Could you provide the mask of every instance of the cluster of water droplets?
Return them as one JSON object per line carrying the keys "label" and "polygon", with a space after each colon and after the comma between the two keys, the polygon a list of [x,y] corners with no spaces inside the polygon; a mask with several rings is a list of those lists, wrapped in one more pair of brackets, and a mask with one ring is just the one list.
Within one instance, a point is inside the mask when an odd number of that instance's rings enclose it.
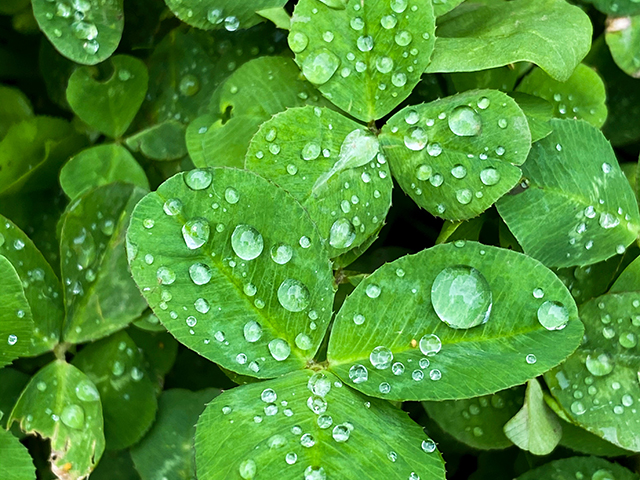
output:
{"label": "cluster of water droplets", "polygon": [[513,407],[514,401],[512,395],[507,391],[503,391],[492,395],[479,397],[468,401],[467,406],[460,413],[467,425],[464,430],[468,434],[478,438],[482,437],[485,433],[482,427],[477,423],[481,423],[482,416],[488,415],[492,415],[491,410],[502,410],[506,407]]}
{"label": "cluster of water droplets", "polygon": [[[311,238],[303,235],[296,244],[277,242],[270,244],[255,226],[243,223],[228,226],[223,219],[232,216],[235,208],[252,208],[249,204],[244,204],[241,193],[233,186],[223,187],[216,198],[217,187],[213,186],[213,175],[211,171],[195,169],[184,174],[184,180],[189,189],[208,196],[212,201],[211,208],[221,219],[220,223],[215,223],[202,216],[188,219],[183,203],[179,198],[167,198],[162,205],[163,214],[184,222],[181,231],[186,249],[212,257],[212,262],[221,255],[214,245],[230,245],[233,255],[221,259],[223,267],[228,267],[234,276],[242,282],[242,292],[257,311],[267,307],[266,299],[272,298],[272,287],[270,283],[263,289],[252,278],[253,262],[260,259],[278,267],[288,265],[312,244]],[[234,331],[230,337],[223,331],[216,328],[225,314],[223,304],[215,305],[216,289],[210,289],[218,281],[215,270],[208,261],[196,260],[187,269],[188,280],[197,286],[209,286],[197,294],[192,307],[182,306],[171,309],[172,294],[170,288],[178,279],[178,275],[171,265],[163,264],[158,265],[153,254],[145,254],[144,262],[155,269],[157,281],[160,286],[160,310],[169,310],[170,317],[175,320],[182,317],[190,335],[197,333],[205,337],[203,343],[208,346],[214,340],[217,345],[230,346],[230,338],[240,338],[250,344],[260,341],[263,336],[263,327],[257,319],[246,321],[239,332]],[[286,277],[275,286],[275,293],[279,306],[292,314],[303,312],[309,323],[295,337],[291,344],[287,339],[276,337],[266,343],[269,355],[278,362],[287,360],[291,354],[293,346],[303,351],[311,349],[314,343],[310,332],[316,330],[319,313],[312,308],[312,296],[308,286],[297,278]],[[256,374],[267,357],[250,358],[241,350],[233,355],[237,364],[245,366]],[[141,222],[149,234],[153,234],[156,221],[148,217]]]}
{"label": "cluster of water droplets", "polygon": [[[44,15],[47,20],[52,22],[56,26],[52,31],[53,36],[60,39],[65,33],[64,29],[57,27],[65,24],[69,28],[73,35],[80,43],[83,50],[90,55],[95,55],[98,51],[100,47],[99,38],[99,31],[97,25],[89,19],[94,16],[92,10],[95,10],[90,0],[47,0],[44,4],[45,10]],[[103,4],[98,8],[104,8]],[[108,3],[116,3],[109,1]]]}
{"label": "cluster of water droplets", "polygon": [[[331,247],[338,249],[346,249],[355,245],[359,233],[364,238],[380,227],[386,203],[383,198],[379,208],[376,203],[390,187],[390,177],[385,157],[380,151],[378,139],[365,130],[358,128],[347,134],[341,144],[338,152],[332,151],[333,143],[324,144],[315,139],[306,142],[299,151],[301,162],[291,163],[287,154],[282,155],[278,136],[280,132],[277,127],[265,128],[263,134],[270,161],[277,165],[282,164],[282,173],[288,176],[296,176],[306,181],[309,174],[317,168],[312,162],[332,160],[334,165],[317,178],[311,190],[311,196],[322,198],[330,189],[332,198],[338,191],[340,195],[334,208],[328,211],[333,220],[328,232],[328,242]],[[312,110],[318,118],[326,115],[323,109],[316,107]],[[259,150],[254,155],[259,160],[265,159],[265,151]],[[351,181],[354,169],[357,169],[357,184]],[[345,177],[349,175],[349,181],[341,181],[340,175],[346,172]],[[329,123],[327,128],[332,131],[333,125]],[[376,215],[378,208],[381,216]],[[283,157],[284,163],[279,159]]]}
{"label": "cluster of water droplets", "polygon": [[[491,107],[490,98],[482,97],[474,104],[460,105],[449,111],[442,111],[437,116],[425,117],[415,109],[406,110],[403,122],[391,128],[391,132],[402,134],[405,147],[412,152],[427,152],[421,156],[413,174],[415,179],[410,185],[415,195],[422,195],[424,186],[428,185],[437,188],[450,181],[455,187],[455,198],[460,205],[468,205],[474,198],[483,198],[485,189],[499,184],[501,176],[498,166],[494,159],[500,159],[508,150],[500,145],[493,147],[485,146],[475,153],[466,154],[469,160],[477,158],[485,164],[478,175],[481,187],[474,192],[469,185],[468,167],[459,162],[446,173],[435,159],[443,153],[445,147],[436,141],[430,141],[433,135],[440,135],[443,130],[461,138],[481,137],[484,125],[480,112]],[[509,123],[507,118],[501,117],[496,122],[498,129],[506,129]],[[437,208],[439,214],[445,213],[446,205],[440,203]],[[441,126],[438,122],[446,122],[446,127]],[[495,108],[503,108],[507,104],[503,104]],[[458,180],[464,180],[457,188]]]}
{"label": "cluster of water droplets", "polygon": [[[206,19],[207,23],[216,26],[223,25],[226,30],[230,32],[236,31],[240,26],[240,22],[238,18],[234,15],[225,15],[223,9],[212,7],[206,13]],[[176,0],[176,2],[181,2],[181,0]]]}
{"label": "cluster of water droplets", "polygon": [[[305,54],[302,66],[303,74],[312,83],[323,86],[337,74],[344,79],[354,76],[372,78],[378,83],[374,99],[379,100],[381,92],[391,90],[391,97],[397,97],[399,91],[413,78],[420,76],[420,50],[425,40],[429,40],[431,36],[428,32],[418,33],[414,32],[421,26],[412,24],[412,18],[420,13],[420,6],[406,0],[390,0],[386,12],[381,12],[380,17],[375,19],[367,19],[360,3],[354,3],[343,17],[348,22],[354,41],[350,49],[344,44],[334,44],[335,34],[330,30],[318,31],[318,39],[310,39],[307,30],[295,28],[296,18],[294,16],[294,27],[289,37],[289,46],[297,54]],[[315,7],[311,12],[315,16],[320,11]],[[373,36],[374,31],[378,32],[376,41]],[[307,52],[310,45],[312,50]]]}

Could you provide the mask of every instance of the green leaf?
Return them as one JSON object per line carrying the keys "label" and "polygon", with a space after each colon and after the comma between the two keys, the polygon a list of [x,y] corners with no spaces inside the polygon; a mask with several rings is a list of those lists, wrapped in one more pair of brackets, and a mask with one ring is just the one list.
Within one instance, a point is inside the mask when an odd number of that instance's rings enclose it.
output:
{"label": "green leaf", "polygon": [[629,264],[620,275],[613,284],[610,289],[610,293],[624,292],[629,291],[640,291],[640,257]]}
{"label": "green leaf", "polygon": [[187,154],[187,148],[185,142],[185,129],[184,125],[177,121],[173,120],[168,121],[155,125],[133,135],[125,140],[126,145],[133,151],[137,152],[139,151],[145,156],[150,159],[163,161],[180,159]]}
{"label": "green leaf", "polygon": [[635,78],[640,78],[640,7],[638,7],[637,15],[628,17],[618,17],[610,19],[608,21],[605,37],[606,42],[617,65],[627,74]]}
{"label": "green leaf", "polygon": [[290,48],[294,51],[296,60],[307,80],[318,86],[319,90],[333,103],[358,119],[368,121],[381,118],[390,112],[412,92],[429,62],[435,44],[435,17],[431,0],[399,1],[375,0],[364,3],[359,0],[345,0],[343,9],[337,9],[325,3],[314,0],[301,0],[295,7],[288,39]]}
{"label": "green leaf", "polygon": [[[26,333],[6,332],[7,335],[13,334],[18,336],[18,340],[14,346],[23,355],[25,341],[28,346],[28,356],[35,356],[53,349],[61,335],[64,312],[60,282],[51,267],[29,238],[8,219],[0,215],[0,256],[3,257],[0,276],[6,284],[0,290],[3,294],[1,305],[12,305],[16,308],[2,311],[3,334],[0,338],[3,348],[7,339],[4,330],[8,318],[18,319],[18,310],[24,310],[24,316],[21,320],[28,323],[31,318],[33,328]],[[22,332],[25,324],[21,322],[16,325],[11,322],[11,329],[17,328]],[[17,289],[15,274],[19,277],[21,293]],[[24,309],[24,298],[29,304]],[[14,299],[10,300],[12,294]]]}
{"label": "green leaf", "polygon": [[196,465],[199,480],[215,480],[240,477],[244,478],[319,479],[330,478],[370,480],[376,479],[404,480],[408,478],[444,479],[444,463],[434,444],[405,413],[380,400],[369,399],[345,387],[331,373],[303,370],[274,380],[243,386],[224,392],[208,405],[198,422],[196,433]]}
{"label": "green leaf", "polygon": [[595,457],[572,457],[553,461],[519,476],[516,480],[575,480],[579,475],[583,478],[597,480],[611,478],[618,480],[636,480],[640,477],[616,463],[611,463],[603,459]]}
{"label": "green leaf", "polygon": [[559,419],[555,414],[546,404],[543,398],[543,392],[538,379],[528,381],[523,407],[517,414],[504,425],[504,434],[520,448],[536,455],[546,455],[552,452],[558,444],[562,435],[562,427]]}
{"label": "green leaf", "polygon": [[0,304],[2,308],[0,312],[0,367],[8,364],[20,356],[28,356],[32,348],[31,338],[34,328],[33,316],[19,276],[12,264],[6,257],[0,255]]}
{"label": "green leaf", "polygon": [[43,368],[31,379],[14,408],[8,421],[9,425],[17,420],[24,433],[37,434],[50,440],[51,452],[49,459],[53,473],[58,477],[67,480],[79,480],[88,476],[99,460],[104,450],[103,419],[99,394],[95,386],[80,370],[61,360],[56,360]]}
{"label": "green leaf", "polygon": [[571,419],[580,426],[614,444],[628,450],[640,451],[640,421],[634,411],[640,396],[640,358],[638,354],[638,338],[640,334],[640,292],[627,292],[616,294],[609,294],[593,299],[580,307],[580,317],[585,326],[585,340],[574,354],[563,365],[545,374],[545,379],[551,390],[552,395],[557,399]]}
{"label": "green leaf", "polygon": [[33,12],[40,28],[57,50],[63,55],[73,61],[81,64],[92,65],[99,63],[109,58],[116,49],[120,41],[124,25],[123,0],[85,0],[70,5],[65,2],[51,2],[47,0],[32,0]]}
{"label": "green leaf", "polygon": [[553,106],[547,101],[538,97],[518,92],[510,92],[510,96],[515,100],[527,118],[531,135],[531,141],[534,143],[549,135],[552,130],[549,124],[549,120],[553,117]]}
{"label": "green leaf", "polygon": [[559,444],[563,446],[584,454],[601,456],[614,457],[629,455],[630,452],[622,449],[607,441],[572,423],[561,420],[562,430],[562,437]]}
{"label": "green leaf", "polygon": [[104,432],[108,448],[114,450],[126,448],[139,441],[154,421],[157,408],[157,402],[155,390],[155,382],[145,369],[143,356],[134,342],[125,332],[118,332],[109,337],[84,347],[74,359],[73,364],[87,375],[97,388],[103,404]]}
{"label": "green leaf", "polygon": [[179,389],[172,389],[164,392],[159,398],[157,419],[152,428],[140,443],[132,448],[131,455],[137,470],[143,480],[157,480],[158,472],[162,472],[163,476],[169,480],[196,480],[193,450],[193,445],[195,430],[195,425],[206,404],[220,392],[216,389],[208,389],[195,392]]}
{"label": "green leaf", "polygon": [[55,183],[58,171],[63,162],[84,145],[85,141],[81,136],[74,131],[70,123],[62,119],[40,116],[36,116],[12,125],[0,143],[0,169],[2,173],[0,180],[0,195],[5,195],[48,188]]}
{"label": "green leaf", "polygon": [[[497,67],[521,61],[528,61],[536,64],[558,81],[565,81],[588,52],[591,44],[592,28],[589,18],[579,7],[573,6],[562,0],[516,0],[486,5],[468,3],[439,19],[436,44],[432,60],[426,71],[431,73],[444,72],[465,72]],[[571,35],[567,34],[567,26],[571,24]]]}
{"label": "green leaf", "polygon": [[[347,299],[336,317],[329,343],[327,356],[330,369],[350,385],[366,394],[391,400],[438,400],[468,398],[493,393],[524,382],[558,364],[573,352],[581,340],[583,331],[573,299],[557,277],[536,260],[515,252],[473,242],[460,241],[437,246],[384,265],[362,282]],[[454,296],[450,293],[458,285],[465,285],[466,293]],[[565,329],[552,331],[546,328],[559,328],[566,323]],[[442,318],[461,328],[452,328]],[[479,325],[487,316],[490,307],[487,323]],[[554,305],[556,316],[549,311]],[[439,317],[433,305],[438,305]]]}
{"label": "green leaf", "polygon": [[204,2],[193,0],[165,0],[168,7],[179,19],[192,26],[206,30],[219,29],[223,28],[232,33],[240,28],[245,29],[255,25],[263,20],[256,13],[257,11],[269,8],[284,7],[286,0],[255,0],[240,2],[233,0],[208,0]]}
{"label": "green leaf", "polygon": [[[246,63],[231,76],[214,92],[206,119],[214,121],[209,125],[200,123],[203,119],[196,119],[197,129],[192,126],[187,130],[187,144],[195,164],[199,166],[225,166],[242,167],[249,143],[261,124],[275,114],[292,107],[321,103],[318,92],[312,85],[304,80],[294,62],[290,59],[282,57],[262,57]],[[197,151],[192,152],[194,145]],[[201,148],[201,153],[195,153]]]}
{"label": "green leaf", "polygon": [[433,0],[434,12],[437,17],[441,16],[447,13],[452,10],[460,4],[466,0]]}
{"label": "green leaf", "polygon": [[288,30],[290,29],[291,18],[290,18],[289,14],[284,7],[272,7],[256,11],[257,14],[262,17],[273,22],[276,27],[281,29]]}
{"label": "green leaf", "polygon": [[32,117],[33,113],[32,107],[28,98],[18,89],[2,85],[0,85],[0,140],[5,136],[11,126],[14,124]]}
{"label": "green leaf", "polygon": [[513,90],[520,76],[524,73],[522,70],[524,66],[530,66],[527,62],[522,62],[517,64],[519,68],[515,68],[514,65],[511,65],[478,71],[453,73],[448,76],[453,86],[457,92],[463,92],[468,90],[481,89],[494,89],[504,91],[509,91]]}
{"label": "green leaf", "polygon": [[631,15],[640,14],[640,5],[634,0],[585,0],[590,3],[593,3],[596,8],[603,13],[616,17],[624,15]]}
{"label": "green leaf", "polygon": [[362,244],[379,230],[391,204],[392,181],[384,156],[379,153],[378,139],[365,127],[331,110],[308,106],[288,110],[263,123],[251,142],[246,158],[245,167],[272,181],[289,192],[305,207],[316,224],[323,239],[328,242],[330,257],[336,257]]}
{"label": "green leaf", "polygon": [[505,435],[503,429],[504,424],[519,410],[523,402],[523,389],[519,387],[501,391],[491,395],[467,399],[436,402],[422,402],[429,415],[445,432],[461,442],[474,448],[483,450],[502,449],[510,447],[514,444]]}
{"label": "green leaf", "polygon": [[403,190],[421,207],[433,214],[449,220],[459,220],[472,218],[483,212],[518,183],[521,177],[520,165],[525,161],[530,148],[531,139],[526,117],[513,99],[503,93],[492,90],[476,90],[463,93],[425,104],[407,107],[394,115],[384,127],[380,140],[384,152],[389,159],[391,171]]}
{"label": "green leaf", "polygon": [[118,144],[104,144],[91,147],[79,153],[68,161],[60,172],[60,184],[65,193],[72,199],[93,188],[115,182],[124,182],[133,184],[145,190],[149,190],[149,183],[143,169],[126,149]]}
{"label": "green leaf", "polygon": [[78,117],[91,127],[113,138],[117,138],[124,134],[138,111],[145,97],[149,79],[146,66],[141,60],[127,55],[116,55],[109,60],[113,70],[108,78],[104,79],[96,78],[99,72],[95,67],[82,67],[75,70],[70,77],[66,93],[69,104]]}
{"label": "green leaf", "polygon": [[537,68],[527,75],[518,86],[517,91],[537,96],[545,99],[552,103],[554,116],[558,118],[577,118],[585,120],[599,128],[604,124],[607,116],[607,109],[605,105],[606,95],[604,83],[598,74],[591,68],[581,63],[566,82],[559,82],[548,75],[541,69]]}
{"label": "green leaf", "polygon": [[30,380],[30,376],[10,367],[0,368],[0,385],[2,385],[2,391],[0,394],[0,430],[4,430],[10,413],[24,388]]}
{"label": "green leaf", "polygon": [[14,437],[11,432],[0,429],[0,475],[3,480],[25,480],[36,479],[35,468],[31,457],[26,447],[21,444],[18,438]]}
{"label": "green leaf", "polygon": [[[624,253],[625,248],[635,240],[640,229],[640,216],[634,194],[619,166],[612,148],[600,131],[583,121],[553,119],[551,123],[553,133],[533,145],[528,159],[523,168],[526,188],[518,193],[503,197],[497,204],[498,211],[527,254],[552,267],[584,266],[608,259],[616,254]],[[541,215],[546,219],[540,223]]]}
{"label": "green leaf", "polygon": [[273,377],[305,366],[317,350],[330,320],[334,295],[332,274],[327,249],[311,219],[301,205],[284,190],[248,171],[222,168],[183,172],[169,179],[139,203],[134,212],[128,234],[129,261],[134,279],[157,316],[179,341],[207,358],[236,373],[263,378]]}
{"label": "green leaf", "polygon": [[141,480],[140,476],[135,468],[128,450],[123,450],[119,451],[106,451],[102,457],[97,467],[91,475],[91,480]]}
{"label": "green leaf", "polygon": [[640,79],[634,79],[618,68],[611,56],[609,49],[604,40],[604,35],[593,43],[592,51],[585,61],[596,69],[604,80],[607,87],[607,104],[609,112],[607,121],[603,128],[604,133],[614,146],[630,144],[640,139],[640,88]]}
{"label": "green leaf", "polygon": [[140,315],[146,307],[146,303],[135,287],[128,270],[125,248],[125,236],[131,212],[145,192],[130,184],[113,183],[90,190],[73,201],[62,218],[60,238],[61,271],[65,286],[64,293],[66,309],[64,332],[64,341],[76,343],[97,339],[123,328]]}
{"label": "green leaf", "polygon": [[178,348],[178,343],[161,325],[163,332],[154,332],[142,330],[136,327],[129,328],[127,331],[139,349],[143,352],[148,368],[154,372],[157,376],[162,377],[170,371],[176,360]]}

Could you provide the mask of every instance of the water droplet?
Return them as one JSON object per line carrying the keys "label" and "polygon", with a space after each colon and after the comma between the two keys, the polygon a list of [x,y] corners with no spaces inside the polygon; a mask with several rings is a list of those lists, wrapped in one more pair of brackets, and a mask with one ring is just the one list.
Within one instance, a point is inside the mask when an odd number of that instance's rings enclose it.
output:
{"label": "water droplet", "polygon": [[382,370],[386,369],[390,367],[393,360],[393,354],[390,349],[384,346],[378,346],[373,349],[371,353],[369,358],[372,365],[377,369]]}
{"label": "water droplet", "polygon": [[368,284],[365,290],[366,295],[370,298],[374,299],[379,297],[381,292],[381,288],[378,285],[374,284]]}
{"label": "water droplet", "polygon": [[368,381],[368,370],[363,365],[357,364],[351,367],[349,371],[349,377],[353,383],[359,384]]}
{"label": "water droplet", "polygon": [[407,82],[407,75],[401,72],[397,72],[392,75],[391,81],[393,85],[399,88],[404,86]]}
{"label": "water droplet", "polygon": [[403,13],[406,9],[408,5],[408,0],[390,0],[390,6],[393,11],[397,13]]}
{"label": "water droplet", "polygon": [[448,123],[450,129],[456,136],[476,136],[481,132],[482,122],[480,116],[471,108],[467,106],[459,106],[454,109],[449,116]]}
{"label": "water droplet", "polygon": [[303,435],[302,436],[300,440],[301,445],[307,448],[313,447],[315,445],[315,441],[314,437],[310,434],[307,433]]}
{"label": "water droplet", "polygon": [[397,45],[402,46],[406,46],[410,44],[412,40],[412,34],[406,30],[402,30],[395,35],[395,41]]}
{"label": "water droplet", "polygon": [[537,359],[535,355],[533,354],[528,354],[527,356],[526,354],[525,360],[527,364],[535,364],[537,361]]}
{"label": "water droplet", "polygon": [[271,247],[271,257],[274,262],[278,264],[283,265],[289,262],[293,255],[293,249],[288,245],[284,243],[280,243]]}
{"label": "water droplet", "polygon": [[197,218],[188,221],[182,228],[182,234],[187,247],[192,250],[199,248],[208,241],[210,233],[210,227],[208,221],[203,218]]}
{"label": "water droplet", "polygon": [[356,314],[353,316],[353,320],[356,325],[361,325],[363,324],[365,320],[365,316],[361,314]]}
{"label": "water droplet", "polygon": [[351,432],[349,428],[344,424],[337,425],[333,428],[332,435],[334,440],[339,443],[346,442],[349,438]]}
{"label": "water droplet", "polygon": [[405,366],[400,362],[397,362],[392,365],[392,373],[395,375],[399,375],[403,374],[405,370]]}
{"label": "water droplet", "polygon": [[430,371],[429,375],[431,380],[436,381],[440,380],[442,376],[441,371],[437,369],[434,369]]}
{"label": "water droplet", "polygon": [[445,268],[437,275],[431,288],[431,296],[434,309],[439,318],[452,328],[461,329],[471,328],[487,322],[490,315],[492,304],[492,294],[490,286],[484,276],[476,269],[469,266],[460,265]]}
{"label": "water droplet", "polygon": [[284,340],[280,338],[277,338],[270,341],[268,345],[269,350],[273,358],[277,361],[283,361],[287,359],[290,355],[291,349],[290,345]]}
{"label": "water droplet", "polygon": [[285,309],[291,312],[299,312],[305,310],[309,305],[311,298],[309,290],[303,283],[296,279],[288,278],[282,282],[278,290],[277,294],[279,302]]}
{"label": "water droplet", "polygon": [[544,297],[544,293],[543,289],[539,288],[535,288],[532,293],[535,298],[539,299]]}
{"label": "water droplet", "polygon": [[85,420],[85,414],[84,409],[80,406],[75,404],[71,404],[64,407],[60,415],[61,422],[71,428],[80,430],[84,428]]}
{"label": "water droplet", "polygon": [[190,171],[185,174],[184,179],[187,186],[193,190],[202,190],[207,188],[211,185],[213,177],[212,173],[208,170],[196,169]]}
{"label": "water droplet", "polygon": [[285,460],[287,464],[292,465],[296,463],[297,459],[297,454],[293,452],[289,452],[291,453],[287,453],[285,457]]}
{"label": "water droplet", "polygon": [[319,85],[325,84],[333,76],[340,64],[339,58],[332,52],[325,48],[321,48],[307,55],[303,63],[302,70],[304,75],[308,81],[314,84]]}
{"label": "water droplet", "polygon": [[373,38],[370,36],[361,36],[357,39],[356,44],[359,50],[363,52],[371,51],[373,47]]}
{"label": "water droplet", "polygon": [[179,90],[182,95],[190,97],[198,93],[200,89],[200,81],[195,75],[189,74],[182,77],[179,84]]}
{"label": "water droplet", "polygon": [[427,334],[422,337],[419,342],[419,346],[420,350],[424,355],[431,356],[437,354],[441,350],[442,344],[440,339],[437,335],[433,334]]}
{"label": "water droplet", "polygon": [[459,164],[454,166],[451,170],[451,175],[458,179],[462,179],[466,176],[467,172],[466,168],[462,165]]}
{"label": "water droplet", "polygon": [[304,474],[304,480],[326,480],[326,474],[323,467],[314,467],[310,466],[305,469]]}
{"label": "water droplet", "polygon": [[422,441],[421,446],[422,450],[427,453],[431,453],[435,451],[436,450],[436,446],[435,442],[429,439],[430,440],[426,440]]}
{"label": "water droplet", "polygon": [[198,298],[194,303],[194,308],[200,313],[205,314],[210,310],[210,306],[208,302],[203,298]]}
{"label": "water droplet", "polygon": [[238,471],[241,477],[246,480],[251,480],[255,477],[257,468],[255,461],[251,459],[247,459],[240,463]]}
{"label": "water droplet", "polygon": [[632,348],[636,346],[637,344],[637,338],[635,334],[630,332],[623,332],[620,336],[619,341],[620,345],[625,348]]}
{"label": "water droplet", "polygon": [[404,135],[404,142],[405,146],[411,150],[415,151],[419,151],[424,149],[428,142],[428,137],[426,132],[422,128],[418,127],[414,127],[409,131],[409,135]]}
{"label": "water droplet", "polygon": [[394,64],[393,60],[389,57],[383,56],[385,57],[378,57],[376,60],[376,69],[381,73],[385,74],[390,72],[393,68]]}
{"label": "water droplet", "polygon": [[236,204],[239,200],[239,193],[234,188],[230,187],[229,187],[225,190],[224,197],[225,195],[225,200],[230,204]]}
{"label": "water droplet", "polygon": [[415,381],[420,381],[424,378],[424,374],[422,370],[414,370],[412,373],[412,379]]}
{"label": "water droplet", "polygon": [[546,301],[537,309],[537,317],[540,324],[548,330],[560,330],[564,328],[568,322],[569,316],[567,309],[562,303],[554,301]]}
{"label": "water droplet", "polygon": [[182,203],[178,198],[167,199],[163,205],[163,209],[165,213],[170,216],[174,216],[180,214],[182,209]]}
{"label": "water droplet", "polygon": [[608,229],[616,227],[619,223],[619,219],[610,213],[604,212],[600,214],[599,223],[602,228]]}
{"label": "water droplet", "polygon": [[313,412],[318,415],[325,413],[328,405],[322,396],[314,395],[309,397],[308,396],[307,404],[308,408]]}
{"label": "water droplet", "polygon": [[244,260],[252,260],[258,257],[263,251],[264,244],[262,235],[253,227],[245,224],[240,224],[235,228],[231,238],[231,244],[233,249],[237,256]]}
{"label": "water droplet", "polygon": [[207,284],[211,280],[212,274],[211,269],[208,265],[201,263],[193,263],[189,268],[189,274],[192,281],[197,285],[202,285]]}
{"label": "water droplet", "polygon": [[340,218],[334,222],[330,230],[329,239],[329,243],[332,247],[340,249],[350,247],[353,243],[356,237],[356,231],[354,225],[346,218]]}
{"label": "water droplet", "polygon": [[99,393],[95,386],[88,380],[84,380],[79,382],[75,389],[76,396],[82,401],[86,402],[90,402],[99,401],[100,397]]}
{"label": "water droplet", "polygon": [[492,167],[488,167],[490,168],[483,169],[480,174],[480,178],[483,184],[489,186],[495,185],[499,182],[501,177],[499,171]]}
{"label": "water droplet", "polygon": [[300,246],[303,248],[309,248],[311,245],[311,240],[306,236],[302,236],[299,241]]}
{"label": "water droplet", "polygon": [[229,16],[224,19],[224,26],[226,30],[231,32],[236,31],[239,27],[240,23],[238,18],[234,16]]}
{"label": "water droplet", "polygon": [[291,49],[294,53],[299,53],[305,50],[308,45],[309,41],[308,36],[301,32],[294,32],[289,35],[288,40],[289,45]]}
{"label": "water droplet", "polygon": [[157,279],[159,284],[166,285],[171,285],[176,279],[176,275],[172,269],[163,266],[158,269],[156,273]]}
{"label": "water droplet", "polygon": [[314,142],[309,142],[301,149],[301,155],[303,159],[308,161],[317,159],[321,153],[321,149],[320,145]]}
{"label": "water droplet", "polygon": [[252,320],[246,323],[243,328],[243,332],[245,340],[252,343],[258,341],[262,336],[262,329],[261,325],[257,322]]}
{"label": "water droplet", "polygon": [[570,408],[573,413],[577,415],[581,415],[585,413],[586,409],[584,405],[581,401],[575,401],[571,404]]}
{"label": "water droplet", "polygon": [[592,375],[597,376],[605,376],[612,372],[614,367],[614,360],[608,353],[604,352],[593,352],[589,354],[588,353],[585,363],[587,369]]}

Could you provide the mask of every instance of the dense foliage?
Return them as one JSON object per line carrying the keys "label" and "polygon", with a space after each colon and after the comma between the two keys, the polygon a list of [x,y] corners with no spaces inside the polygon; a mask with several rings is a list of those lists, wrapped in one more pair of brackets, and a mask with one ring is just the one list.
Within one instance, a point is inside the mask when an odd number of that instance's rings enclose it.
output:
{"label": "dense foliage", "polygon": [[640,216],[636,175],[640,145],[640,1],[625,0],[0,0],[0,480],[225,480],[229,479],[378,480],[640,480]]}

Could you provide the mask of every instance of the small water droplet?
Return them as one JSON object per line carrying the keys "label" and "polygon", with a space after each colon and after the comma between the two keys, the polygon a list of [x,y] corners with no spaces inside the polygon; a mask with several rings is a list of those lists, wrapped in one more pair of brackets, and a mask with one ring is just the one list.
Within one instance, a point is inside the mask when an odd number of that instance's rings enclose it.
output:
{"label": "small water droplet", "polygon": [[353,383],[359,384],[368,381],[368,370],[363,365],[357,364],[351,367],[349,371],[349,377]]}
{"label": "small water droplet", "polygon": [[539,323],[548,330],[561,330],[567,325],[569,318],[568,310],[566,308],[562,303],[554,301],[546,301],[538,308],[537,315]]}

